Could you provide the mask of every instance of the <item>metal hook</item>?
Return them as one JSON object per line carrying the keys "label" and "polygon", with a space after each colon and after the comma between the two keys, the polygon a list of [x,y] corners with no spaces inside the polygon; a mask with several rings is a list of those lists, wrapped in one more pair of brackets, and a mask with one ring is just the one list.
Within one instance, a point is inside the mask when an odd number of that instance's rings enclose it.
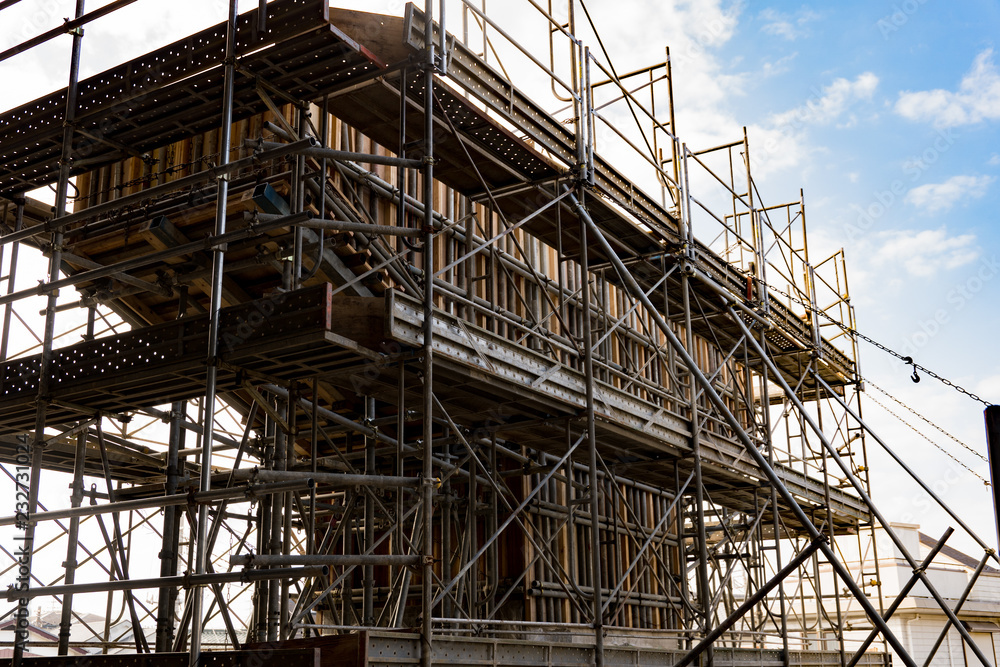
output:
{"label": "metal hook", "polygon": [[921,378],[919,376],[916,369],[916,365],[911,357],[907,356],[906,357],[902,357],[902,361],[907,364],[914,366],[913,372],[910,378],[914,383],[919,383]]}

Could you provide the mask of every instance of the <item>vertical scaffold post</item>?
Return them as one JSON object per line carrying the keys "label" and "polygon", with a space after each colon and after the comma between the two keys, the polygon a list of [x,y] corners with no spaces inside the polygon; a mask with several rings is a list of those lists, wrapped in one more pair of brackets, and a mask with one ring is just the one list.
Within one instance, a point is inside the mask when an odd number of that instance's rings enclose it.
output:
{"label": "vertical scaffold post", "polygon": [[[273,578],[269,583],[266,640],[270,642],[282,639],[282,611],[284,607],[282,593],[282,582]],[[271,521],[269,529],[268,553],[275,555],[282,554],[282,532],[284,524],[285,504],[285,493],[273,494],[271,501]],[[288,450],[288,438],[280,422],[276,419],[274,435],[273,462],[273,470],[284,471],[286,467],[285,462]],[[276,403],[276,411],[279,418],[287,423],[289,401],[279,397]],[[294,281],[294,272],[291,277]]]}
{"label": "vertical scaffold post", "polygon": [[[690,422],[695,494],[695,538],[698,543],[698,570],[697,574],[699,603],[702,609],[703,634],[707,637],[712,629],[712,607],[709,586],[707,535],[705,520],[701,453],[699,431],[700,426],[697,396],[696,378],[700,371],[693,360],[695,352],[690,297],[690,270],[684,270],[681,274],[681,285],[685,336],[684,345],[692,360],[688,369]],[[685,262],[693,261],[694,238],[688,165],[688,150],[686,144],[680,143],[680,202],[682,235],[685,239]],[[705,666],[711,667],[715,656],[709,644],[705,653]]]}
{"label": "vertical scaffold post", "polygon": [[988,451],[988,458],[990,470],[991,487],[993,496],[996,525],[998,529],[998,539],[1000,539],[1000,491],[997,486],[1000,482],[1000,406],[992,405],[983,410],[986,424]]}
{"label": "vertical scaffold post", "polygon": [[[180,475],[180,461],[179,452],[185,440],[185,403],[181,401],[172,403],[169,415],[169,428],[165,491],[168,496],[177,492]],[[176,507],[165,507],[164,511],[162,544],[160,554],[161,564],[160,577],[176,576],[177,571],[181,513]],[[174,606],[179,592],[173,587],[164,587],[159,590],[157,614],[156,652],[171,652],[174,639]]]}
{"label": "vertical scaffold post", "polygon": [[[42,460],[45,444],[44,432],[50,395],[56,310],[58,291],[49,291],[47,298],[41,358],[39,368],[36,416],[33,441],[31,447],[31,469],[28,493],[28,517],[37,510]],[[72,30],[73,37],[63,130],[59,175],[53,217],[59,218],[65,215],[72,157],[73,128],[76,116],[79,71],[82,47],[83,30]],[[27,631],[19,624],[22,619],[27,620],[29,612],[27,596],[19,600],[15,618],[15,637],[12,664],[16,667],[20,667],[27,641]],[[28,572],[23,584],[30,587],[33,545],[35,526],[30,520],[26,526],[22,544],[18,556],[21,566]],[[63,233],[61,227],[52,232],[48,281],[54,282],[58,280],[62,262]],[[85,0],[76,0],[75,17],[79,19],[85,12]],[[18,206],[20,217],[23,204]],[[8,313],[12,310],[12,306],[7,309]]]}
{"label": "vertical scaffold post", "polygon": [[[600,229],[578,203],[574,201],[593,236],[625,283],[626,289],[645,306],[657,327],[680,358],[681,362],[690,369],[707,398],[718,411],[746,451],[789,507],[793,516],[814,540],[821,534],[764,456],[759,451],[739,421],[728,407],[713,385],[711,380],[702,372],[670,326],[660,314],[604,236]],[[903,645],[875,610],[865,594],[852,578],[850,573],[838,558],[832,547],[823,543],[820,548],[834,571],[858,602],[874,625],[879,629],[907,667],[917,667]],[[756,342],[751,335],[747,340],[752,346]],[[765,362],[770,363],[770,359],[762,355]],[[758,354],[764,355],[763,351],[757,350]]]}
{"label": "vertical scaffold post", "polygon": [[[778,589],[780,628],[782,639],[782,663],[785,667],[789,667],[790,661],[787,620],[787,603],[783,580],[778,585]],[[768,370],[766,366],[761,369],[759,381],[763,419],[763,424],[766,433],[773,433],[768,392],[770,384]],[[772,528],[773,532],[775,567],[780,570],[782,562],[781,534],[782,528],[780,514],[776,511],[772,511]],[[773,440],[769,440],[767,450],[767,463],[773,467],[775,463]],[[770,503],[772,508],[778,508],[778,494],[773,485],[769,485],[770,493]],[[759,336],[763,345],[766,341],[766,331],[760,331]]]}
{"label": "vertical scaffold post", "polygon": [[[13,308],[13,303],[5,303],[2,330],[0,334],[0,362],[7,359],[9,343],[9,337]],[[14,242],[10,255],[6,277],[6,292],[9,296],[14,292],[15,284],[15,267],[17,266],[20,243]],[[13,198],[15,206],[15,216],[14,233],[20,232],[23,226],[26,199],[22,195],[18,195]]]}
{"label": "vertical scaffold post", "polygon": [[[217,365],[219,321],[224,273],[225,247],[220,245],[213,248],[212,278],[209,311],[209,322],[205,398],[202,429],[202,444],[200,479],[200,490],[205,491],[210,490],[217,380]],[[219,164],[224,168],[230,160],[231,126],[233,111],[233,102],[238,4],[238,0],[230,0],[226,35],[225,68],[223,91]],[[198,586],[192,590],[193,600],[191,622],[190,664],[194,667],[198,664],[201,648],[203,588]],[[195,570],[198,575],[207,573],[208,506],[203,504],[199,507],[197,529]],[[226,232],[228,186],[228,174],[223,174],[218,180],[215,226],[214,235],[219,236]]]}
{"label": "vertical scaffold post", "polygon": [[[370,627],[375,625],[374,604],[374,565],[366,564],[363,571],[363,618],[362,625]],[[365,488],[365,508],[364,549],[365,553],[371,553],[374,548],[375,540],[375,501],[373,489]],[[377,440],[374,435],[365,439],[365,472],[370,475],[376,475],[376,452]],[[375,398],[371,396],[365,396],[365,418],[367,422],[373,423],[375,416]]]}
{"label": "vertical scaffold post", "polygon": [[[708,637],[712,630],[712,607],[709,586],[707,534],[704,503],[705,503],[701,452],[700,423],[698,400],[699,393],[695,380],[696,368],[690,368],[688,381],[691,434],[690,442],[694,467],[695,525],[698,554],[698,596],[703,616],[703,634]],[[681,276],[681,285],[684,314],[685,344],[688,351],[693,357],[695,353],[694,337],[690,297],[690,274],[685,271]],[[715,656],[710,643],[704,654],[706,667],[711,667]]]}
{"label": "vertical scaffold post", "polygon": [[435,48],[433,30],[434,0],[425,0],[425,35],[426,61],[424,65],[424,139],[423,196],[424,200],[423,297],[423,363],[422,428],[423,450],[422,454],[423,556],[421,587],[421,667],[431,667],[433,654],[432,632],[433,582],[433,552],[434,548],[432,503],[434,490],[432,485],[433,473],[433,365],[434,249],[433,220],[434,168],[434,86]]}
{"label": "vertical scaffold post", "polygon": [[[81,506],[84,495],[84,484],[83,480],[86,455],[86,448],[89,431],[89,427],[83,429],[77,436],[77,440],[74,461],[74,468],[73,481],[71,485],[71,507],[76,508]],[[80,517],[71,517],[67,539],[68,541],[65,566],[64,584],[71,585],[75,583],[76,559],[79,539]],[[61,656],[68,655],[69,644],[72,620],[72,594],[67,594],[63,598],[57,654]]]}
{"label": "vertical scaffold post", "polygon": [[583,206],[584,187],[580,184],[578,195],[578,206],[580,210],[580,261],[582,296],[583,324],[582,339],[584,355],[584,365],[586,400],[586,417],[591,527],[591,562],[592,608],[595,643],[594,663],[596,667],[602,667],[604,663],[602,577],[599,487],[594,396],[593,338],[591,320],[591,293],[589,281],[589,258],[587,236],[587,226],[582,212]]}

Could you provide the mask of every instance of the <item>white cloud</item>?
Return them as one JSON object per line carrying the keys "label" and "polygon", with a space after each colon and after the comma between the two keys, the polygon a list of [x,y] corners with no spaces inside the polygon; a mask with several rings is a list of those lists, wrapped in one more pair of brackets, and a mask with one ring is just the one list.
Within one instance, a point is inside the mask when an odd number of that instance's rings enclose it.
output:
{"label": "white cloud", "polygon": [[798,166],[804,163],[814,151],[809,145],[804,132],[801,128],[786,126],[776,127],[770,124],[760,125],[755,124],[747,127],[750,146],[751,165],[755,178],[764,178],[771,173]]}
{"label": "white cloud", "polygon": [[773,171],[799,166],[820,149],[810,147],[806,134],[807,125],[829,125],[848,116],[838,127],[848,126],[854,123],[854,116],[848,113],[855,103],[872,99],[879,82],[878,76],[870,72],[863,72],[852,81],[844,78],[838,78],[821,90],[814,91],[813,96],[803,104],[787,111],[772,115],[765,123],[748,127],[751,141],[751,160],[755,173],[762,177]]}
{"label": "white cloud", "polygon": [[759,74],[762,78],[773,77],[786,73],[791,70],[791,63],[799,56],[798,52],[794,52],[780,58],[773,62],[768,61],[764,63]]}
{"label": "white cloud", "polygon": [[793,16],[781,13],[772,8],[767,8],[760,13],[758,18],[766,22],[760,29],[766,34],[777,36],[790,41],[808,35],[807,24],[820,18],[820,14],[804,8],[800,10]]}
{"label": "white cloud", "polygon": [[[730,63],[722,64],[717,50],[730,41],[736,32],[743,7],[743,2],[728,0],[665,0],[652,9],[648,0],[618,0],[613,3],[588,3],[591,16],[598,27],[620,73],[663,61],[665,45],[669,44],[678,135],[693,148],[701,148],[731,141],[740,137],[743,124],[731,111],[733,99],[745,94],[747,76],[729,74]],[[623,103],[606,108],[610,120],[621,121],[619,129],[635,126],[631,114]],[[599,59],[605,61],[580,11],[577,16],[578,32]],[[526,23],[518,3],[494,3],[510,14],[510,20],[502,26]],[[521,43],[528,44],[537,37],[532,33],[525,35]]]}
{"label": "white cloud", "polygon": [[771,117],[771,123],[775,126],[799,126],[807,124],[828,124],[840,118],[855,101],[871,99],[879,83],[878,77],[871,72],[864,72],[851,81],[844,78],[838,78],[820,91],[815,91],[812,97],[803,105]]}
{"label": "white cloud", "polygon": [[975,393],[988,399],[1000,400],[1000,374],[995,374],[986,377],[978,381],[975,386]]}
{"label": "white cloud", "polygon": [[1000,75],[993,60],[993,51],[990,47],[976,56],[971,69],[962,79],[956,92],[942,89],[901,93],[895,105],[896,113],[911,120],[931,122],[938,128],[960,126],[990,120],[1000,119]]}
{"label": "white cloud", "polygon": [[971,199],[983,197],[994,178],[990,176],[957,175],[941,183],[926,184],[913,188],[906,194],[904,201],[930,214],[946,211],[959,201],[966,198]]}
{"label": "white cloud", "polygon": [[945,227],[934,230],[895,230],[880,232],[876,235],[875,241],[876,245],[875,265],[900,264],[911,276],[922,277],[932,276],[943,270],[951,270],[972,262],[980,256],[976,236],[972,234],[949,236]]}
{"label": "white cloud", "polygon": [[992,154],[987,163],[992,166],[1000,166],[1000,154],[995,153]]}

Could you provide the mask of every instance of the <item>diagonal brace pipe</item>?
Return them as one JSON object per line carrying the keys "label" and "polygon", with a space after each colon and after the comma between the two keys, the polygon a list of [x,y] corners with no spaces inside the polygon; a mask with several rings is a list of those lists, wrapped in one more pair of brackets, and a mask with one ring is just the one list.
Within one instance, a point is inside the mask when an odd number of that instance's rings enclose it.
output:
{"label": "diagonal brace pipe", "polygon": [[[640,299],[667,340],[698,383],[702,386],[706,395],[722,416],[776,491],[789,506],[796,518],[813,539],[820,537],[821,533],[812,522],[762,454],[756,447],[741,424],[733,414],[674,332],[642,290],[584,207],[574,196],[572,201],[577,211],[620,275],[628,291],[636,298]],[[857,600],[867,615],[879,629],[907,667],[918,667],[903,645],[884,621],[828,544],[822,542],[820,547],[831,566]],[[755,342],[751,336],[748,341]]]}
{"label": "diagonal brace pipe", "polygon": [[[987,562],[993,553],[987,552],[980,561],[976,569],[970,578],[966,588],[953,610],[956,614],[961,610],[971,593],[979,577],[984,570]],[[937,640],[925,659],[924,667],[929,667],[933,659],[941,645],[944,641],[951,627],[951,621],[948,620],[942,630]]]}
{"label": "diagonal brace pipe", "polygon": [[[886,621],[895,613],[915,585],[919,580],[915,573],[900,591],[886,612],[884,617]],[[933,549],[927,555],[920,565],[920,572],[925,571],[939,552],[943,549],[945,543],[954,532],[953,527],[948,527]],[[877,636],[877,632],[873,629],[846,666],[855,667]]]}
{"label": "diagonal brace pipe", "polygon": [[[973,652],[985,667],[992,667],[992,662],[988,660],[963,626],[959,624],[957,617],[919,567],[889,523],[875,505],[863,486],[852,473],[835,448],[825,436],[822,430],[795,394],[791,390],[773,361],[767,356],[760,343],[753,338],[748,328],[734,310],[729,308],[731,317],[748,337],[748,341],[768,367],[775,381],[779,384],[818,438],[833,460],[843,472],[850,483],[869,510],[876,518],[896,547],[939,606],[954,623]],[[832,395],[836,395],[815,371],[811,372],[818,384],[826,388]]]}
{"label": "diagonal brace pipe", "polygon": [[748,599],[727,618],[719,624],[709,633],[692,649],[679,660],[673,667],[685,667],[695,660],[698,656],[706,650],[768,594],[774,588],[792,573],[805,563],[816,551],[827,545],[825,535],[819,534],[800,553]]}

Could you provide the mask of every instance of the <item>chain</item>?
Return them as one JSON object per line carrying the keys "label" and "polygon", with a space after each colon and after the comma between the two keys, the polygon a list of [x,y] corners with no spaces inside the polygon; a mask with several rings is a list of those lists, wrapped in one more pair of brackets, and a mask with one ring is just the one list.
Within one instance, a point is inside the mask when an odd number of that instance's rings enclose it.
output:
{"label": "chain", "polygon": [[936,443],[900,416],[874,398],[868,395],[868,400],[870,400],[908,427],[918,435],[976,477],[980,479],[986,486],[991,486],[990,482],[970,467],[961,461],[952,454]]}
{"label": "chain", "polygon": [[965,449],[987,463],[988,459],[980,453],[960,440],[959,439],[911,408],[892,395],[869,379],[864,379],[864,382],[872,387],[929,425],[961,446]]}
{"label": "chain", "polygon": [[961,386],[921,365],[916,363],[911,357],[902,355],[861,332],[838,321],[824,311],[820,310],[796,297],[775,287],[761,281],[763,286],[781,295],[802,306],[812,313],[818,314],[847,333],[860,339],[914,367],[913,379],[919,382],[918,370],[976,401],[981,403],[988,407],[993,404]]}

